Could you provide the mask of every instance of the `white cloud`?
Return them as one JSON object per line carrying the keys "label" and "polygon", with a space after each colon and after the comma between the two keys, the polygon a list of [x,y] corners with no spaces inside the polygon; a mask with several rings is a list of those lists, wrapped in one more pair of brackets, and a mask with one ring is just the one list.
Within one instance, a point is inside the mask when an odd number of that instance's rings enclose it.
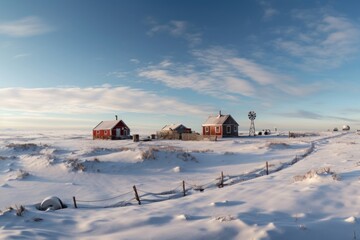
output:
{"label": "white cloud", "polygon": [[23,54],[18,54],[14,56],[13,55],[13,59],[19,59],[28,57],[32,54],[25,53]]}
{"label": "white cloud", "polygon": [[290,118],[299,118],[303,119],[320,120],[325,120],[323,119],[332,120],[338,120],[348,122],[354,122],[359,123],[359,120],[351,118],[328,115],[325,115],[317,113],[311,111],[303,110],[299,110],[295,112],[283,113],[278,114],[278,115]]}
{"label": "white cloud", "polygon": [[244,96],[256,98],[269,97],[270,93],[274,93],[281,92],[286,94],[302,96],[319,90],[321,87],[315,84],[303,85],[296,82],[289,76],[279,73],[273,69],[257,63],[249,59],[238,57],[234,51],[220,47],[214,47],[204,50],[192,50],[193,61],[187,64],[176,63],[166,60],[155,65],[152,65],[139,71],[139,76],[164,84],[170,88],[181,89],[191,89],[199,93],[208,95],[222,99],[238,100],[240,96]]}
{"label": "white cloud", "polygon": [[174,37],[179,38],[185,39],[189,44],[192,48],[193,47],[201,43],[202,39],[202,37],[201,33],[192,31],[189,28],[189,24],[185,21],[172,20],[167,23],[163,24],[158,24],[155,20],[151,19],[150,18],[148,22],[151,28],[150,29],[147,33],[150,36],[154,36],[155,34],[162,33],[162,32],[167,33]]}
{"label": "white cloud", "polygon": [[210,108],[187,104],[170,97],[163,96],[159,96],[154,93],[127,87],[91,87],[85,88],[69,87],[67,88],[4,88],[0,89],[0,94],[2,97],[2,101],[0,101],[0,110],[9,111],[22,111],[34,113],[55,113],[66,114],[89,113],[108,113],[121,111],[125,112],[144,113],[154,113],[175,115],[206,114]]}
{"label": "white cloud", "polygon": [[5,35],[13,37],[26,37],[38,35],[51,31],[51,28],[40,19],[40,18],[32,16],[33,17],[27,17],[19,20],[7,22],[0,22],[0,35]]}
{"label": "white cloud", "polygon": [[130,63],[131,62],[135,64],[139,64],[140,62],[140,60],[133,58],[134,59],[130,59]]}
{"label": "white cloud", "polygon": [[360,39],[360,28],[345,17],[331,15],[323,12],[305,11],[300,11],[298,10],[293,12],[293,16],[302,26],[298,28],[291,27],[292,31],[282,31],[278,32],[283,35],[274,42],[277,48],[285,52],[296,59],[298,65],[304,68],[312,70],[325,69],[337,67],[353,56],[358,50],[358,43]]}
{"label": "white cloud", "polygon": [[128,73],[129,72],[121,71],[115,71],[107,73],[108,78],[109,77],[113,77],[111,76],[118,78],[123,78],[127,77]]}
{"label": "white cloud", "polygon": [[279,11],[271,6],[269,2],[263,1],[261,1],[259,2],[262,7],[263,7],[264,13],[263,17],[265,20],[269,20],[270,19],[274,16],[280,13],[279,12]]}

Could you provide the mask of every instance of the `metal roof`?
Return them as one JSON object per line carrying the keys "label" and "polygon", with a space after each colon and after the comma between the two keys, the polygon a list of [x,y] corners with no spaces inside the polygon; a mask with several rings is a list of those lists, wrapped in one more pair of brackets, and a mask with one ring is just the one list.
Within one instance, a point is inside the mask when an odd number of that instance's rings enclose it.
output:
{"label": "metal roof", "polygon": [[103,121],[98,124],[93,130],[97,130],[110,129],[114,128],[118,123],[122,121],[123,120],[115,120],[111,121]]}
{"label": "metal roof", "polygon": [[230,115],[218,115],[216,116],[209,116],[205,123],[202,125],[221,125],[227,120]]}
{"label": "metal roof", "polygon": [[169,125],[165,125],[162,129],[162,131],[166,131],[175,130],[180,127],[184,125],[180,124],[171,124]]}

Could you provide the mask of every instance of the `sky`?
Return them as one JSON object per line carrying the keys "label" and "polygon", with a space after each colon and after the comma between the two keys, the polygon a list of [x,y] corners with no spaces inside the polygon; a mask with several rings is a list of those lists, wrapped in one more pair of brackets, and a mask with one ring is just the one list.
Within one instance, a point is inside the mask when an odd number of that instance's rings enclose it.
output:
{"label": "sky", "polygon": [[114,120],[116,114],[134,131],[156,131],[166,124],[179,123],[198,131],[209,115],[216,115],[220,109],[223,114],[231,114],[239,124],[239,130],[248,130],[250,125],[247,113],[254,110],[257,114],[255,125],[257,129],[302,130],[328,130],[348,124],[353,129],[360,128],[360,82],[358,78],[360,74],[359,42],[360,38],[360,2],[355,0],[343,1],[279,1],[245,0],[241,1],[183,0],[123,0],[119,1],[81,0],[1,0],[0,8],[0,129],[91,129],[104,120]]}

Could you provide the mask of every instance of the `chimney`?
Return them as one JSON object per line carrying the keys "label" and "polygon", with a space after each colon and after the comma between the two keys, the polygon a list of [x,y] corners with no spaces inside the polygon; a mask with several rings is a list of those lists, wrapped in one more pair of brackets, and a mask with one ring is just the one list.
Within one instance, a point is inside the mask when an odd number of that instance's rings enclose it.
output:
{"label": "chimney", "polygon": [[218,118],[222,116],[221,114],[221,110],[220,109],[218,116]]}
{"label": "chimney", "polygon": [[118,120],[118,116],[116,114],[115,116],[116,120]]}

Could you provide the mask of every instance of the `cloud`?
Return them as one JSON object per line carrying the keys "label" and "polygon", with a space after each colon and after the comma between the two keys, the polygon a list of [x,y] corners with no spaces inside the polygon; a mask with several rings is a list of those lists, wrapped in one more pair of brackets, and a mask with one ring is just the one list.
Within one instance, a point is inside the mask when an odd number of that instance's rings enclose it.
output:
{"label": "cloud", "polygon": [[125,112],[144,113],[152,113],[176,115],[202,114],[206,115],[209,109],[208,107],[191,105],[180,101],[174,98],[163,96],[159,96],[151,92],[141,90],[127,87],[91,87],[85,88],[70,87],[66,88],[4,88],[0,89],[0,94],[2,97],[2,101],[0,101],[0,110],[9,111],[23,111],[31,113],[50,113],[69,114],[90,113],[94,114],[101,113],[108,113],[121,111]]}
{"label": "cloud", "polygon": [[130,63],[131,62],[135,64],[139,64],[140,62],[140,60],[133,58],[134,59],[130,59]]}
{"label": "cloud", "polygon": [[139,70],[139,76],[164,84],[170,88],[181,89],[190,89],[199,93],[222,99],[237,100],[242,96],[257,98],[263,97],[270,92],[275,92],[279,91],[288,94],[302,96],[313,92],[319,90],[321,86],[316,86],[315,84],[307,85],[302,85],[296,82],[289,76],[279,73],[273,69],[257,63],[249,59],[237,56],[236,52],[232,50],[219,47],[211,47],[213,48],[198,50],[192,50],[190,53],[193,59],[192,61],[186,64],[178,63],[166,60]]}
{"label": "cloud", "polygon": [[262,7],[263,7],[264,13],[263,17],[265,20],[269,20],[270,19],[274,16],[280,13],[279,12],[279,11],[271,6],[269,2],[263,1],[261,1],[259,2]]}
{"label": "cloud", "polygon": [[121,71],[115,71],[107,73],[107,75],[105,76],[110,77],[123,78],[127,77],[128,73],[129,72]]}
{"label": "cloud", "polygon": [[325,120],[323,119],[330,120],[339,120],[349,122],[355,122],[359,123],[360,121],[356,119],[342,117],[334,116],[324,115],[309,111],[304,110],[300,110],[296,112],[287,113],[283,113],[279,114],[279,115],[292,118],[311,119],[312,120]]}
{"label": "cloud", "polygon": [[185,39],[189,44],[192,48],[193,47],[201,43],[202,39],[202,35],[198,32],[194,32],[189,29],[189,24],[185,21],[172,20],[167,23],[163,24],[158,24],[155,20],[151,19],[148,19],[148,23],[150,26],[150,30],[146,33],[150,36],[154,36],[156,34],[163,33],[167,33],[174,37],[179,38]]}
{"label": "cloud", "polygon": [[296,64],[308,70],[330,69],[341,65],[355,54],[358,50],[358,43],[360,39],[360,30],[358,26],[353,23],[347,18],[343,16],[335,16],[322,11],[313,11],[297,10],[292,13],[294,19],[302,26],[300,27],[292,27],[278,32],[282,36],[275,41],[275,45],[279,50],[283,51],[296,60]]}
{"label": "cloud", "polygon": [[51,31],[52,29],[39,18],[37,17],[32,16],[30,17],[22,18],[22,19],[14,21],[6,22],[0,22],[0,35],[6,35],[12,37],[27,37],[44,34],[45,33]]}
{"label": "cloud", "polygon": [[23,54],[18,54],[14,56],[13,55],[13,59],[19,59],[28,57],[32,54],[25,53]]}

